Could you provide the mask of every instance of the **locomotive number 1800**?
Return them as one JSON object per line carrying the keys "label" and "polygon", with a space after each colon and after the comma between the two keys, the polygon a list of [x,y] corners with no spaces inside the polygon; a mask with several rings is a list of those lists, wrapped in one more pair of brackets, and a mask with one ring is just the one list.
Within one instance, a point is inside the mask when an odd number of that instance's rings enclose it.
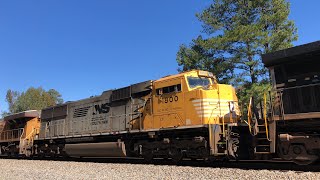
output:
{"label": "locomotive number 1800", "polygon": [[172,96],[170,97],[165,97],[164,100],[165,103],[175,102],[179,100],[178,96]]}

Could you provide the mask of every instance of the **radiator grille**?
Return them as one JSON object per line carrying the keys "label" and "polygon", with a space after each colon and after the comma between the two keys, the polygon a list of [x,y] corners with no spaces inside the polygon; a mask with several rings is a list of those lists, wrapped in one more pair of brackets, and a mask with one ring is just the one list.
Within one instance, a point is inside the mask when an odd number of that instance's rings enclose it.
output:
{"label": "radiator grille", "polygon": [[119,89],[113,90],[112,95],[112,101],[116,101],[125,99],[130,98],[131,93],[130,91],[130,87],[131,86]]}
{"label": "radiator grille", "polygon": [[73,118],[83,117],[87,115],[88,113],[88,111],[91,106],[86,106],[88,107],[85,107],[74,109]]}

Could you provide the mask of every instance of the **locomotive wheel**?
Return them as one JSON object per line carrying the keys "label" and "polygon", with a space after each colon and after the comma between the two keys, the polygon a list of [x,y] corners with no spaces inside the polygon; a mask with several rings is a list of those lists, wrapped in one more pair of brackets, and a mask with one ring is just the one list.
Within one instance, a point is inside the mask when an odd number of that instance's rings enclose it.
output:
{"label": "locomotive wheel", "polygon": [[174,148],[173,147],[170,151],[170,156],[175,163],[176,163],[182,160],[183,156],[183,154],[180,149]]}
{"label": "locomotive wheel", "polygon": [[147,150],[147,148],[144,152],[143,150],[143,155],[142,155],[144,159],[145,162],[150,163],[153,159],[153,155],[151,150]]}
{"label": "locomotive wheel", "polygon": [[38,158],[43,159],[45,158],[45,156],[44,152],[39,152],[37,156]]}
{"label": "locomotive wheel", "polygon": [[308,165],[312,164],[318,160],[320,158],[316,155],[310,154],[309,155],[304,145],[291,145],[283,146],[283,144],[279,144],[278,147],[278,156],[285,160],[293,160],[291,161],[298,165]]}
{"label": "locomotive wheel", "polygon": [[305,148],[302,148],[302,154],[301,154],[297,157],[293,159],[293,162],[299,165],[309,165],[314,163],[320,158],[316,155],[314,155],[308,154]]}
{"label": "locomotive wheel", "polygon": [[317,161],[315,160],[302,160],[294,159],[293,162],[298,165],[310,165],[314,163],[315,162]]}

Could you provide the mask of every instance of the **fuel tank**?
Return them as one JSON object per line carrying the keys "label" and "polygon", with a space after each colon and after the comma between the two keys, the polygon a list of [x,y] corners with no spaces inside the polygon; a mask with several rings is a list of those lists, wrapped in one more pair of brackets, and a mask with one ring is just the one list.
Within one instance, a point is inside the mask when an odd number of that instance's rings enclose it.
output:
{"label": "fuel tank", "polygon": [[70,144],[66,144],[65,146],[65,150],[68,155],[74,157],[125,157],[126,155],[125,145],[124,142],[103,142],[99,143],[90,143]]}

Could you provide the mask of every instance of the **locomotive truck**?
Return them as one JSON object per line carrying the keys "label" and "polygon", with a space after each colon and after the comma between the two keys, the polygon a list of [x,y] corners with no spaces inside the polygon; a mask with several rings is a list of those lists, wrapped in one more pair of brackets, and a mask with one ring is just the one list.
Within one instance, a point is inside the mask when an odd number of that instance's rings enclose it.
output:
{"label": "locomotive truck", "polygon": [[177,162],[185,158],[219,160],[232,159],[239,160],[280,158],[284,160],[290,160],[298,164],[308,164],[318,161],[320,152],[319,125],[320,115],[320,65],[318,60],[320,52],[320,41],[292,48],[261,56],[265,65],[269,68],[273,86],[273,91],[264,95],[264,102],[259,114],[253,105],[254,100],[249,101],[247,119],[243,119],[239,107],[235,90],[231,85],[219,84],[213,74],[206,71],[194,70],[164,77],[154,81],[150,80],[125,87],[106,91],[100,95],[47,108],[40,111],[28,111],[6,116],[0,125],[0,136],[1,154],[6,156],[69,157],[142,157],[147,161],[157,158],[169,158]]}

